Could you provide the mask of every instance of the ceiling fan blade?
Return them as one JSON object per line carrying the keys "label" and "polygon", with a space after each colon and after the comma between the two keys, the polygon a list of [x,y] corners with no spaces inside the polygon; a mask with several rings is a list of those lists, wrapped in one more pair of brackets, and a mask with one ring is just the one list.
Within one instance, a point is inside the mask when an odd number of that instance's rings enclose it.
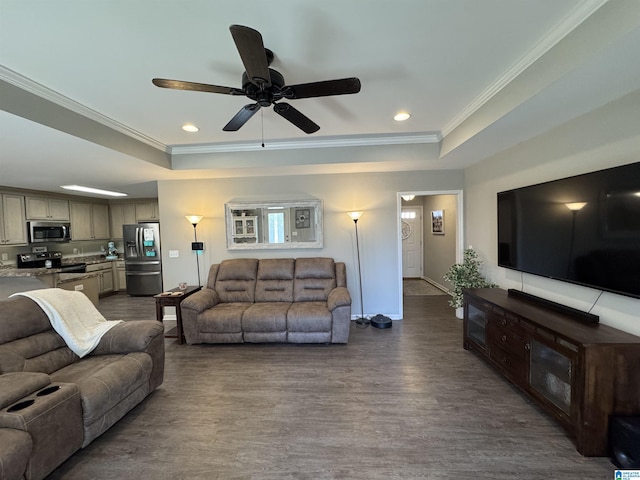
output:
{"label": "ceiling fan blade", "polygon": [[198,91],[234,95],[244,95],[243,91],[236,88],[198,83],[185,81],[165,79],[155,78],[151,82],[158,87],[181,90]]}
{"label": "ceiling fan blade", "polygon": [[261,34],[257,31],[248,27],[239,25],[231,25],[230,30],[235,43],[245,68],[247,75],[251,81],[253,83],[260,87],[267,87],[271,85],[271,80],[266,53]]}
{"label": "ceiling fan blade", "polygon": [[284,96],[289,99],[296,99],[347,94],[354,94],[359,92],[361,88],[361,84],[359,78],[351,77],[351,78],[314,82],[303,84],[285,86],[283,90]]}
{"label": "ceiling fan blade", "polygon": [[258,103],[246,105],[231,119],[223,129],[223,131],[237,131],[260,109],[260,105]]}
{"label": "ceiling fan blade", "polygon": [[321,128],[311,120],[289,104],[285,103],[274,104],[274,111],[308,134],[314,133]]}

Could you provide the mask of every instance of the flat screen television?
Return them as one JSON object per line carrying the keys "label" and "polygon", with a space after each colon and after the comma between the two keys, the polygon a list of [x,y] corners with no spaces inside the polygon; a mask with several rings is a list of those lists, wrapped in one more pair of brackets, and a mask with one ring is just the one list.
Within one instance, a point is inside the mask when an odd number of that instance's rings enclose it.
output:
{"label": "flat screen television", "polygon": [[502,267],[595,288],[633,297],[640,298],[640,162],[622,166],[497,193],[498,225],[498,265]]}

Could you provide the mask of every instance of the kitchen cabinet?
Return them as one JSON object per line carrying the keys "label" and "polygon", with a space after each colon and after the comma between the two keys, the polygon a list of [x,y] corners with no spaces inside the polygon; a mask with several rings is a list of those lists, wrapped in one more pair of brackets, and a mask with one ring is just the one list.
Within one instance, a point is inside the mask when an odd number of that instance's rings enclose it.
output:
{"label": "kitchen cabinet", "polygon": [[478,354],[558,422],[574,440],[578,451],[585,456],[608,456],[608,422],[611,415],[632,416],[640,413],[640,337],[597,323],[584,323],[576,318],[575,312],[558,305],[526,297],[495,288],[465,290],[464,299],[463,343],[465,348]]}
{"label": "kitchen cabinet", "polygon": [[143,203],[135,203],[136,219],[137,222],[159,222],[159,208],[157,202],[145,202]]}
{"label": "kitchen cabinet", "polygon": [[72,240],[89,240],[110,239],[109,224],[109,212],[107,204],[76,202],[70,202],[71,226],[71,234]]}
{"label": "kitchen cabinet", "polygon": [[113,267],[112,262],[99,262],[101,263],[89,264],[86,267],[87,273],[95,273],[98,279],[98,293],[100,297],[114,292],[114,286]]}
{"label": "kitchen cabinet", "polygon": [[26,245],[28,241],[25,214],[24,197],[20,195],[6,194],[0,195],[0,246],[15,245]]}
{"label": "kitchen cabinet", "polygon": [[26,216],[27,220],[69,221],[70,217],[69,202],[65,200],[53,198],[25,196],[26,212]]}
{"label": "kitchen cabinet", "polygon": [[121,204],[110,204],[111,235],[112,239],[123,239],[123,231],[122,226],[128,224],[133,224],[137,223],[135,203],[123,203]]}
{"label": "kitchen cabinet", "polygon": [[97,308],[99,304],[99,296],[98,292],[99,284],[99,279],[95,276],[89,276],[79,279],[71,279],[59,281],[56,284],[56,288],[72,291],[80,291],[86,295]]}
{"label": "kitchen cabinet", "polygon": [[115,274],[114,278],[115,282],[115,288],[119,291],[126,291],[127,286],[126,283],[126,273],[125,262],[119,260],[115,262]]}

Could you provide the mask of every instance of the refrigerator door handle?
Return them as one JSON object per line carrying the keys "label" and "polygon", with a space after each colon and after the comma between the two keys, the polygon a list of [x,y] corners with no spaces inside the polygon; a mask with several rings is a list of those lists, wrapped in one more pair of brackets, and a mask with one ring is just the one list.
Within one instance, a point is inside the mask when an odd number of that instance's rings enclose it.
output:
{"label": "refrigerator door handle", "polygon": [[144,250],[143,246],[142,237],[142,228],[138,227],[136,229],[136,239],[138,247],[138,257],[143,257]]}
{"label": "refrigerator door handle", "polygon": [[142,276],[159,275],[162,273],[158,271],[154,271],[156,272],[125,272],[126,276]]}
{"label": "refrigerator door handle", "polygon": [[161,263],[161,261],[157,260],[153,261],[128,261],[127,260],[126,265],[160,265]]}

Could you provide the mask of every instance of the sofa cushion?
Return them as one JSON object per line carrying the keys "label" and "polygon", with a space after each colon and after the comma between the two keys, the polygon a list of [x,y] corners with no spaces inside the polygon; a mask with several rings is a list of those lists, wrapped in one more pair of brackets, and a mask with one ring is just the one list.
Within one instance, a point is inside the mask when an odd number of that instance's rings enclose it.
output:
{"label": "sofa cushion", "polygon": [[3,301],[3,305],[0,309],[0,374],[19,371],[25,371],[50,373],[79,359],[66,345],[64,341],[53,329],[48,318],[42,309],[28,297],[18,296]]}
{"label": "sofa cushion", "polygon": [[332,324],[332,315],[324,302],[298,302],[291,304],[287,314],[287,330],[290,332],[331,332]]}
{"label": "sofa cushion", "polygon": [[[78,360],[78,356],[69,349],[63,339],[50,326],[49,330],[19,339],[0,345],[0,374],[18,371],[23,371],[51,373]],[[34,308],[39,308],[34,304]]]}
{"label": "sofa cushion", "polygon": [[335,261],[331,258],[298,258],[295,264],[294,295],[294,302],[303,302],[326,301],[331,290],[336,287],[335,266]]}
{"label": "sofa cushion", "polygon": [[229,259],[220,263],[215,284],[215,288],[220,298],[221,302],[246,302],[253,303],[255,296],[255,286],[257,275],[258,259]]}
{"label": "sofa cushion", "polygon": [[212,308],[205,311],[197,316],[198,331],[202,332],[217,333],[242,333],[242,317],[244,313],[253,303],[245,303],[233,302],[231,303],[221,303]]}
{"label": "sofa cushion", "polygon": [[259,262],[257,278],[255,290],[255,302],[293,302],[293,289],[294,269],[295,261],[291,258],[283,259],[263,259]]}
{"label": "sofa cushion", "polygon": [[266,302],[264,303],[257,303],[252,305],[244,311],[242,318],[242,330],[245,332],[286,332],[287,328],[287,313],[292,303],[284,302]]}
{"label": "sofa cushion", "polygon": [[100,419],[132,393],[142,386],[146,389],[152,368],[152,361],[150,355],[139,352],[124,354],[89,356],[53,374],[52,379],[57,382],[74,383],[79,387],[81,396],[84,425],[89,425]]}
{"label": "sofa cushion", "polygon": [[43,310],[39,308],[36,303],[24,296],[16,296],[3,301],[2,307],[0,310],[0,344],[4,344],[9,342],[52,329],[50,322]]}

